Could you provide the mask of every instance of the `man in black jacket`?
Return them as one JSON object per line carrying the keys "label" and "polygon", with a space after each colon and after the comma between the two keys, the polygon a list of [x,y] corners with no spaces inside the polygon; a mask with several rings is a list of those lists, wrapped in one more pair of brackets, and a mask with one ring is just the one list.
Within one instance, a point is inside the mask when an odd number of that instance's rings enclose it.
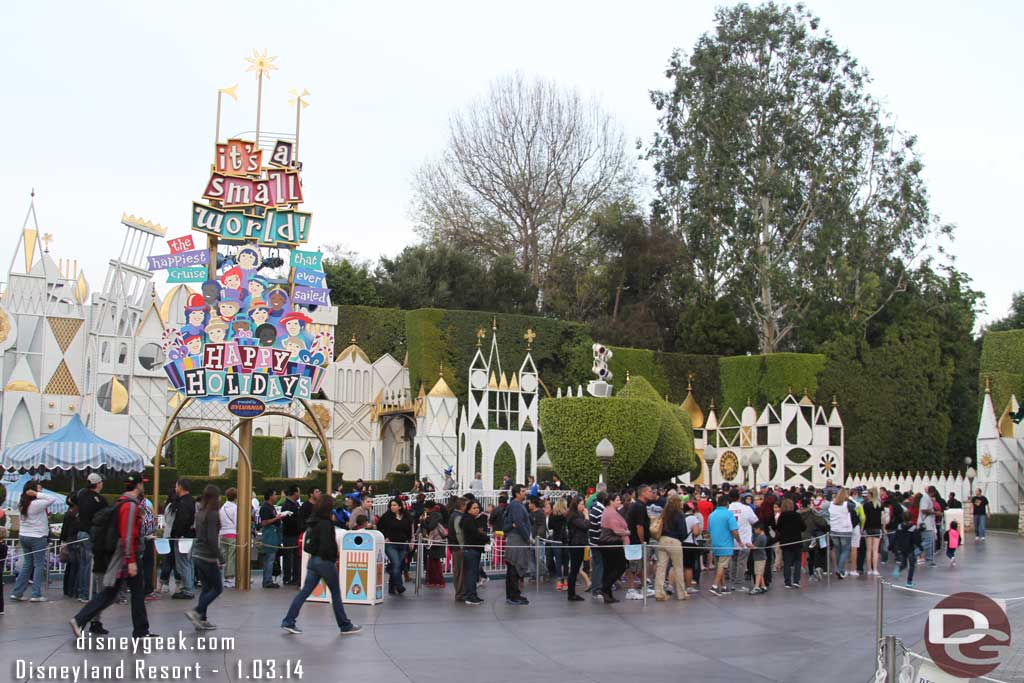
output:
{"label": "man in black jacket", "polygon": [[[173,515],[171,534],[171,539],[190,539],[195,537],[194,527],[196,506],[190,491],[190,482],[186,479],[180,479],[176,482],[175,491],[177,498],[170,508]],[[190,552],[180,552],[177,540],[171,542],[176,572],[181,579],[177,592],[170,596],[174,599],[191,600],[195,598],[194,570]]]}
{"label": "man in black jacket", "polygon": [[87,486],[75,494],[75,501],[78,507],[78,519],[76,524],[74,537],[77,543],[69,547],[75,551],[79,570],[75,581],[76,597],[83,603],[88,602],[90,597],[89,590],[89,582],[91,578],[92,550],[92,545],[89,534],[94,515],[108,504],[106,498],[100,494],[103,488],[103,479],[98,473],[90,473],[87,478]]}
{"label": "man in black jacket", "polygon": [[299,502],[300,490],[297,485],[292,485],[285,489],[285,497],[281,505],[282,512],[289,510],[292,514],[284,519],[282,524],[283,542],[282,554],[283,566],[283,585],[299,585],[301,575],[301,557],[298,545],[299,535],[302,529],[301,523],[302,517],[300,513],[301,509]]}

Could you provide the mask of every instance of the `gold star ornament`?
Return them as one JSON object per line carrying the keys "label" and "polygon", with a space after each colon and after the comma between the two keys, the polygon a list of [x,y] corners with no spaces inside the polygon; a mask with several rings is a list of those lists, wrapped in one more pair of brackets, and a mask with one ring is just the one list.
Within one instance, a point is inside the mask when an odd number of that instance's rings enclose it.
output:
{"label": "gold star ornament", "polygon": [[244,58],[249,64],[246,72],[256,72],[257,78],[261,78],[265,76],[269,79],[270,71],[279,69],[274,63],[278,57],[274,56],[268,56],[268,50],[264,49],[262,53],[255,49],[253,49],[251,57]]}

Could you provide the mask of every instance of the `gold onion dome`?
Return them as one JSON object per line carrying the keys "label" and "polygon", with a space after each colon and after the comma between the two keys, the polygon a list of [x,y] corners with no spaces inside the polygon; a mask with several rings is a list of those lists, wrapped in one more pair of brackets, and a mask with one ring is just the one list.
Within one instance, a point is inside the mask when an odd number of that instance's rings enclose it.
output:
{"label": "gold onion dome", "polygon": [[692,385],[688,384],[687,395],[681,406],[690,416],[693,429],[698,429],[702,427],[704,423],[705,417],[699,405],[695,399],[692,392]]}

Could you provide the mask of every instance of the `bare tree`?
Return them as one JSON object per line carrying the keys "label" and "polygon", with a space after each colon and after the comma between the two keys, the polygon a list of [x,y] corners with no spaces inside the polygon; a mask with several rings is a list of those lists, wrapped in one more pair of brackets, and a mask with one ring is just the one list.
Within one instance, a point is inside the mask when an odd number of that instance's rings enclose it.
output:
{"label": "bare tree", "polygon": [[621,129],[596,101],[583,101],[577,92],[540,79],[528,81],[520,73],[493,81],[487,94],[451,117],[449,141],[439,157],[424,164],[414,175],[413,213],[419,233],[429,240],[452,243],[475,250],[485,256],[514,255],[521,269],[530,275],[532,285],[542,287],[549,264],[577,250],[588,237],[587,222],[593,210],[628,193],[634,170]]}

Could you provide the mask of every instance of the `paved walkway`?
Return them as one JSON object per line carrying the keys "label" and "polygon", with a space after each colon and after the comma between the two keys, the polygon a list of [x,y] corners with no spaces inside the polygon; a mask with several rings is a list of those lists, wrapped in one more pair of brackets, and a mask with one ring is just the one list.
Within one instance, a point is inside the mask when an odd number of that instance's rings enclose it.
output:
{"label": "paved walkway", "polygon": [[[211,608],[210,619],[221,627],[209,635],[235,637],[233,652],[158,653],[143,657],[148,665],[201,665],[202,681],[238,681],[236,660],[243,661],[243,674],[250,673],[251,659],[276,659],[279,677],[288,659],[302,662],[303,681],[451,683],[455,681],[554,683],[620,683],[625,680],[724,682],[751,681],[867,681],[874,670],[875,580],[862,578],[810,586],[799,592],[774,588],[766,595],[716,597],[704,592],[688,603],[624,602],[609,607],[594,601],[571,603],[548,586],[527,593],[533,603],[525,608],[505,605],[502,581],[491,582],[480,592],[487,602],[479,608],[453,604],[451,590],[407,594],[375,608],[351,607],[350,616],[367,627],[361,635],[339,638],[328,605],[308,604],[299,619],[304,635],[288,636],[277,627],[293,593],[291,589],[243,594],[228,590]],[[107,664],[127,661],[126,680],[133,680],[134,655],[77,652],[67,621],[78,605],[62,598],[41,604],[7,602],[7,613],[0,618],[0,681],[27,680],[15,676],[16,657],[47,665]],[[958,568],[919,569],[916,587],[941,594],[973,589],[998,597],[1024,596],[1024,538],[992,533],[984,545],[969,543]],[[886,592],[886,630],[901,637],[908,646],[920,646],[926,613],[939,599],[926,595]],[[148,605],[153,631],[162,635],[185,634],[194,644],[194,632],[182,613],[190,603],[165,599]],[[1024,671],[1020,643],[1024,642],[1024,600],[1010,605],[1016,655],[993,676],[1017,681]],[[114,635],[131,634],[127,606],[115,606],[104,621]]]}

